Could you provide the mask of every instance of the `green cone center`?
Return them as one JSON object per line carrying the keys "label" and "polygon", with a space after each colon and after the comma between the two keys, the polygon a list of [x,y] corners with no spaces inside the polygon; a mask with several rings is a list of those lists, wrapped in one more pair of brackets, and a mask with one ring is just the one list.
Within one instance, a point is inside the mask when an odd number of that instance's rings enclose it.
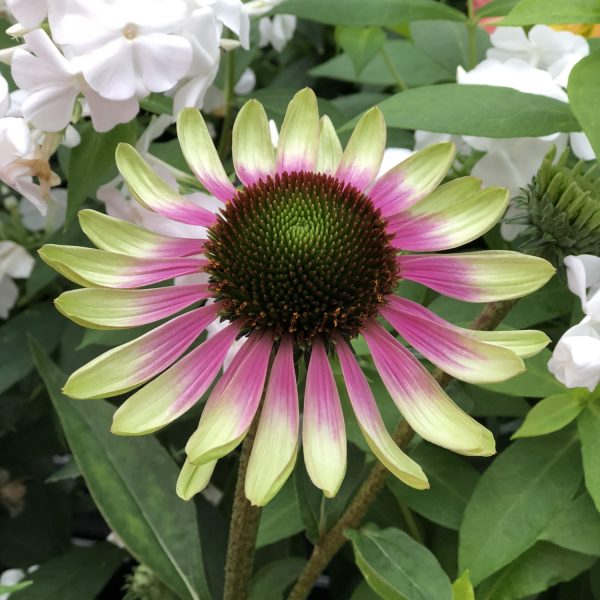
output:
{"label": "green cone center", "polygon": [[397,280],[395,273],[395,254],[379,211],[375,209],[369,198],[353,187],[342,183],[331,176],[307,172],[292,172],[265,179],[244,188],[226,206],[210,231],[205,253],[211,262],[207,268],[215,295],[222,303],[221,315],[228,320],[242,319],[244,330],[269,329],[277,336],[290,332],[299,346],[308,346],[313,337],[321,335],[327,342],[335,332],[348,339],[355,337],[368,320],[376,315],[385,296],[391,292]]}

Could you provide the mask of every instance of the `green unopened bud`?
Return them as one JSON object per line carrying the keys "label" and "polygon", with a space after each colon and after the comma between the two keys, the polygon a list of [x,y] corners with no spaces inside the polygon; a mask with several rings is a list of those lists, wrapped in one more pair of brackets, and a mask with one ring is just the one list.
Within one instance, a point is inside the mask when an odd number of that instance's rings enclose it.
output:
{"label": "green unopened bud", "polygon": [[162,583],[150,569],[144,565],[135,566],[133,573],[128,577],[124,587],[125,591],[124,600],[176,600],[177,597],[171,592],[164,583]]}
{"label": "green unopened bud", "polygon": [[565,151],[555,164],[556,148],[553,148],[544,159],[537,174],[521,196],[515,199],[519,214],[511,222],[524,224],[525,228],[515,240],[515,244],[523,250],[543,255],[557,266],[562,265],[563,259],[566,255],[600,254],[600,169],[596,163],[588,168],[582,160],[570,168],[567,164],[569,157],[569,150]]}

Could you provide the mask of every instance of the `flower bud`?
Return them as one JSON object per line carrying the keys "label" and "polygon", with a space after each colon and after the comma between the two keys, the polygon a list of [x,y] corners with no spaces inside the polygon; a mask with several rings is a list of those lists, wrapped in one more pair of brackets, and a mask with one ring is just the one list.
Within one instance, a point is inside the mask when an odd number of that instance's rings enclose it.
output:
{"label": "flower bud", "polygon": [[565,256],[570,255],[591,254],[596,255],[600,254],[600,170],[596,164],[588,169],[583,161],[579,161],[572,167],[568,166],[569,151],[565,151],[556,163],[553,163],[557,148],[553,148],[544,159],[537,174],[522,195],[515,199],[519,215],[509,221],[526,225],[514,242],[520,249],[542,255],[550,260],[556,266],[562,265]]}

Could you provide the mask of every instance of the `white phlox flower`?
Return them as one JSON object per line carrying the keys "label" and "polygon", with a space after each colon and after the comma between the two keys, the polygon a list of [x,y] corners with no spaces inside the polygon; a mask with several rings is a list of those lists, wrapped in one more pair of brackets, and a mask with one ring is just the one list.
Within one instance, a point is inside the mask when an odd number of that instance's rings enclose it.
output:
{"label": "white phlox flower", "polygon": [[259,47],[265,47],[271,45],[277,52],[281,52],[287,44],[292,38],[296,28],[296,19],[295,15],[281,14],[273,17],[264,17],[259,20]]}
{"label": "white phlox flower", "polygon": [[5,117],[0,120],[0,180],[18,192],[32,202],[41,213],[45,214],[47,210],[46,200],[52,187],[60,184],[60,179],[51,169],[48,161],[55,149],[56,143],[55,134],[46,135],[41,145],[37,145],[32,138],[32,132],[24,119],[13,117]]}
{"label": "white phlox flower", "polygon": [[546,25],[534,25],[527,34],[522,27],[498,27],[490,36],[492,47],[488,49],[486,54],[487,58],[496,59],[504,61],[514,58],[522,59],[532,65],[548,72],[559,85],[566,87],[569,75],[572,68],[577,62],[589,54],[589,46],[585,38],[568,31],[557,31]]}
{"label": "white phlox flower", "polygon": [[48,11],[48,0],[6,0],[7,7],[12,13],[16,20],[26,29],[33,29],[46,19]]}
{"label": "white phlox flower", "polygon": [[589,255],[569,256],[564,259],[564,263],[567,268],[568,288],[579,297],[585,317],[579,324],[567,330],[559,340],[548,364],[549,371],[567,387],[585,387],[592,392],[600,382],[600,257]]}
{"label": "white phlox flower", "polygon": [[12,279],[25,279],[29,277],[34,265],[34,259],[23,247],[12,241],[5,240],[0,242],[0,319],[6,319],[10,310],[14,305],[18,297],[18,288]]}
{"label": "white phlox flower", "polygon": [[152,92],[163,92],[170,89],[187,73],[192,61],[192,50],[190,42],[178,33],[190,14],[184,0],[171,0],[167,3],[159,0],[64,0],[60,2],[52,2],[49,7],[49,21],[54,41],[62,46],[67,56],[82,73],[89,86],[105,98],[112,100],[126,100],[134,96],[143,97]]}
{"label": "white phlox flower", "polygon": [[199,108],[203,106],[206,94],[217,74],[220,56],[219,44],[221,29],[214,13],[209,7],[194,9],[181,31],[181,35],[189,42],[192,49],[192,60],[184,77],[174,89],[174,114],[176,115],[185,107],[194,107]]}
{"label": "white phlox flower", "polygon": [[19,203],[19,211],[22,225],[30,231],[45,231],[49,233],[55,232],[62,227],[65,221],[67,205],[67,190],[63,188],[54,188],[46,200],[47,210],[45,215],[42,215],[36,207],[26,198],[22,198]]}
{"label": "white phlox flower", "polygon": [[37,29],[25,35],[28,50],[20,49],[14,52],[12,63],[12,74],[16,83],[26,94],[21,106],[22,115],[36,127],[42,130],[53,132],[61,131],[69,125],[77,98],[80,94],[84,95],[96,131],[107,131],[119,123],[127,122],[134,118],[140,107],[135,97],[119,101],[107,100],[91,89],[75,66],[62,54],[43,30]]}

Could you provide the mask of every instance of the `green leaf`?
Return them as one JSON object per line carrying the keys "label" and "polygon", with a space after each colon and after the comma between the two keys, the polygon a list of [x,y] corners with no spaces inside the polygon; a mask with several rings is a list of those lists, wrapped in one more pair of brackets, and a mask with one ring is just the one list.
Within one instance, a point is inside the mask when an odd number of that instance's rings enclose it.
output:
{"label": "green leaf", "polygon": [[[416,21],[410,24],[410,30],[413,42],[419,49],[447,70],[453,81],[455,79],[456,69],[460,64],[466,68],[469,64],[469,33],[463,22],[443,21]],[[475,32],[477,47],[477,63],[484,59],[486,51],[490,46],[489,35],[481,28],[477,28]]]}
{"label": "green leaf", "polygon": [[575,552],[544,542],[538,542],[511,564],[486,581],[477,590],[477,600],[517,600],[537,594],[561,582],[570,580],[589,568],[596,559],[587,555]]}
{"label": "green leaf", "polygon": [[600,557],[600,515],[588,493],[584,493],[566,505],[553,519],[540,536],[540,539],[551,542],[567,549]]}
{"label": "green leaf", "polygon": [[253,576],[249,596],[249,600],[283,600],[286,590],[298,577],[307,561],[299,557],[288,557],[270,563],[261,569]]}
{"label": "green leaf", "polygon": [[555,24],[600,23],[600,5],[597,0],[521,0],[499,24],[505,26],[544,24],[550,25]]}
{"label": "green leaf", "polygon": [[165,94],[151,93],[150,95],[140,100],[140,106],[145,110],[159,115],[164,114],[173,115],[173,99]]}
{"label": "green leaf", "polygon": [[580,458],[576,435],[570,428],[544,437],[520,440],[509,447],[497,458],[481,477],[467,506],[460,532],[459,557],[460,572],[469,568],[472,581],[475,585],[505,566],[532,546],[554,516],[573,496],[581,480]]}
{"label": "green leaf", "polygon": [[14,596],[19,600],[80,600],[96,598],[99,593],[122,562],[126,555],[121,549],[107,542],[102,542],[87,548],[73,548],[68,552],[45,563],[30,576],[34,584]]}
{"label": "green leaf", "polygon": [[105,133],[99,133],[95,131],[91,123],[84,123],[81,129],[81,143],[71,151],[69,163],[67,209],[65,228],[71,223],[79,209],[88,196],[94,197],[99,186],[109,181],[116,173],[114,154],[117,146],[120,142],[126,142],[134,144],[137,138],[137,122],[133,120],[129,123],[119,125]]}
{"label": "green leaf", "polygon": [[519,0],[492,0],[492,1],[478,9],[476,13],[477,17],[481,18],[490,17],[505,16],[518,4]]}
{"label": "green leaf", "polygon": [[277,6],[274,12],[280,14],[293,14],[298,17],[331,25],[376,25],[389,26],[408,21],[434,19],[464,21],[466,16],[459,11],[434,0],[370,0],[366,2],[362,0],[336,0],[332,2],[320,0],[286,0]]}
{"label": "green leaf", "polygon": [[[600,114],[597,108],[597,102],[600,95],[600,79],[597,75],[600,71],[600,51],[596,52],[578,62],[570,73],[568,85],[569,102],[574,113],[588,137],[596,155],[600,157]],[[597,10],[600,14],[600,2]],[[596,23],[600,21],[589,21]]]}
{"label": "green leaf", "polygon": [[289,537],[303,530],[304,526],[301,515],[296,491],[292,480],[288,480],[280,492],[263,508],[255,547],[259,548],[275,542]]}
{"label": "green leaf", "polygon": [[346,530],[345,535],[352,543],[355,555],[356,563],[368,583],[375,592],[386,600],[452,600],[452,591],[450,581],[432,553],[425,547],[414,540],[404,532],[394,528],[380,529],[371,525],[358,530]]}
{"label": "green leaf", "polygon": [[[390,97],[379,105],[385,117],[388,126],[437,132],[497,138],[524,137],[538,137],[557,132],[580,131],[580,126],[567,104],[548,97],[520,92],[510,88],[482,85],[462,85],[449,83],[412,89]],[[355,123],[351,121],[342,128],[351,128]]]}
{"label": "green leaf", "polygon": [[32,585],[33,581],[29,580],[25,580],[15,584],[9,585],[0,584],[0,594],[13,593],[24,589],[31,585]]}
{"label": "green leaf", "polygon": [[[393,40],[385,43],[384,48],[395,68],[408,87],[416,87],[449,80],[454,78],[454,74],[437,63],[420,49],[410,42],[402,40]],[[321,77],[368,85],[389,86],[397,84],[396,78],[381,53],[376,54],[358,75],[352,59],[348,53],[343,53],[311,69],[308,73],[314,77]]]}
{"label": "green leaf", "polygon": [[464,460],[450,452],[426,443],[421,443],[410,454],[411,458],[421,465],[429,480],[431,488],[425,491],[415,490],[407,486],[395,478],[388,478],[388,486],[397,497],[408,505],[412,510],[434,522],[450,529],[459,529],[466,506],[478,480],[479,476],[478,472]]}
{"label": "green leaf", "polygon": [[30,332],[46,352],[51,353],[59,343],[61,331],[64,327],[64,320],[50,303],[41,303],[29,307],[8,321],[0,327],[0,392],[5,391],[29,373],[33,367],[33,362],[27,344],[27,336]]}
{"label": "green leaf", "polygon": [[169,455],[154,437],[126,438],[111,435],[110,428],[114,407],[105,401],[73,401],[61,394],[60,390],[66,378],[35,343],[31,345],[35,364],[43,378],[64,430],[68,442],[97,506],[110,526],[123,540],[132,554],[184,599],[210,599],[205,577],[195,509],[193,504],[182,501],[175,494],[175,486],[178,475],[177,467]]}
{"label": "green leaf", "polygon": [[544,435],[562,429],[576,418],[583,408],[580,395],[573,391],[565,393],[553,395],[546,398],[537,403],[529,412],[520,428],[513,434],[512,439]]}
{"label": "green leaf", "polygon": [[339,44],[353,62],[356,73],[359,74],[364,68],[375,56],[379,52],[386,42],[386,36],[381,27],[372,26],[368,27],[352,26],[339,26],[336,30],[336,37]]}
{"label": "green leaf", "polygon": [[453,582],[452,587],[453,596],[453,600],[475,600],[474,590],[469,577],[469,571],[466,569],[460,577]]}
{"label": "green leaf", "polygon": [[49,483],[66,480],[77,478],[82,476],[79,468],[75,460],[71,456],[67,462],[57,470],[48,477],[47,476],[46,482]]}
{"label": "green leaf", "polygon": [[586,485],[587,489],[595,503],[597,509],[600,511],[600,401],[596,400],[588,404],[586,408],[578,417],[578,430],[582,448],[583,465]]}
{"label": "green leaf", "polygon": [[490,384],[486,384],[480,387],[493,391],[510,395],[526,397],[537,398],[564,393],[566,389],[560,382],[559,383],[547,369],[547,364],[551,356],[551,352],[546,348],[537,355],[524,361],[527,370],[523,373],[505,382]]}

